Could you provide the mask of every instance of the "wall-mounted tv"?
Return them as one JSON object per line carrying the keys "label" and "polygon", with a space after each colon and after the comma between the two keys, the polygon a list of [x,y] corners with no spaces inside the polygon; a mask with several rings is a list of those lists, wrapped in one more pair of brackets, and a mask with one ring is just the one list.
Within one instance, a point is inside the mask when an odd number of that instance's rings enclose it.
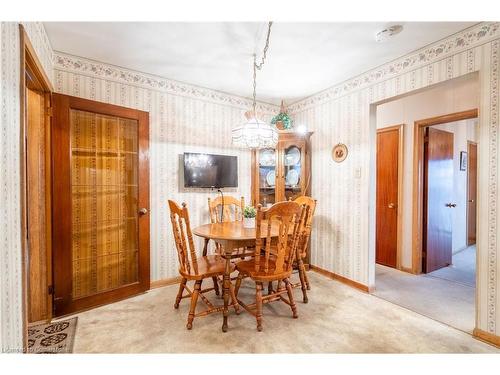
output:
{"label": "wall-mounted tv", "polygon": [[200,153],[184,153],[183,157],[184,165],[184,187],[189,188],[213,188],[238,187],[238,161],[236,156],[219,155]]}

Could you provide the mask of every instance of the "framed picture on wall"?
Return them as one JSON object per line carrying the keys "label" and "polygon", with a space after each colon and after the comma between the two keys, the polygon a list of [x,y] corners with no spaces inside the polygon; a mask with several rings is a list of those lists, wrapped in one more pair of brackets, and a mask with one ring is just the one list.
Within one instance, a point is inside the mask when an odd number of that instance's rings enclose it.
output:
{"label": "framed picture on wall", "polygon": [[466,171],[467,167],[467,152],[463,151],[461,151],[460,154],[460,170],[462,171]]}

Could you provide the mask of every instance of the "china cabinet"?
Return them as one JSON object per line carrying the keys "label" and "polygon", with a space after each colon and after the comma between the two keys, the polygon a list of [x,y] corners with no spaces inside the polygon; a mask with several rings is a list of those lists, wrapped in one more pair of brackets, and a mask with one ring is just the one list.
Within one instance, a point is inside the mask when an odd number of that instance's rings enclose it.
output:
{"label": "china cabinet", "polygon": [[269,206],[277,202],[292,199],[302,195],[309,195],[311,188],[311,171],[310,138],[312,132],[301,134],[291,131],[280,131],[278,144],[275,148],[271,148],[256,150],[252,151],[252,204],[256,207],[259,203],[265,207]]}

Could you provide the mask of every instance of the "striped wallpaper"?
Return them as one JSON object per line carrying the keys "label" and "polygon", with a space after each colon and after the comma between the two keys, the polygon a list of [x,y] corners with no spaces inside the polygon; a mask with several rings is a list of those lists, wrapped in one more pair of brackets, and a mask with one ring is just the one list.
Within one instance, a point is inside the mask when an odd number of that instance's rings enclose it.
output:
{"label": "striped wallpaper", "polygon": [[[500,296],[499,264],[497,260],[498,214],[497,206],[498,192],[498,63],[500,23],[482,23],[409,55],[342,83],[294,104],[289,108],[298,123],[303,123],[316,133],[312,136],[313,158],[312,190],[318,201],[317,215],[312,243],[312,263],[364,284],[372,285],[374,281],[374,210],[370,202],[374,201],[374,142],[375,128],[372,104],[475,71],[479,72],[481,89],[480,124],[480,164],[487,167],[480,170],[480,216],[489,218],[479,229],[478,327],[490,333],[500,335],[500,310],[497,306]],[[41,23],[26,23],[25,27],[57,92],[149,111],[150,115],[151,169],[151,280],[158,280],[176,275],[176,258],[166,206],[166,199],[185,200],[192,209],[192,222],[196,224],[208,221],[205,206],[209,193],[202,191],[186,191],[179,186],[179,155],[184,151],[199,151],[239,155],[240,186],[232,194],[250,197],[250,181],[245,171],[250,170],[250,153],[231,148],[229,136],[232,126],[242,121],[243,112],[251,105],[248,99],[230,95],[77,57],[55,53],[51,63],[52,50]],[[18,23],[1,23],[0,73],[0,101],[2,108],[0,120],[0,224],[4,229],[0,242],[0,314],[1,326],[0,343],[3,351],[19,350],[22,342],[19,177],[19,41]],[[330,159],[331,148],[340,141],[349,146],[349,155],[345,162],[337,164]],[[274,106],[261,104],[259,108],[269,116],[278,109]]]}

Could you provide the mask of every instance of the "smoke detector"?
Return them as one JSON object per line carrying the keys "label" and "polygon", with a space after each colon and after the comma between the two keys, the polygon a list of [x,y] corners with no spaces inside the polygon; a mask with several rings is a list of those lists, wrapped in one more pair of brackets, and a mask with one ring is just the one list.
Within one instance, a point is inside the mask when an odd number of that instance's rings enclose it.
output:
{"label": "smoke detector", "polygon": [[375,38],[376,42],[383,42],[394,36],[398,34],[403,30],[403,26],[401,25],[394,25],[382,30],[375,35]]}

